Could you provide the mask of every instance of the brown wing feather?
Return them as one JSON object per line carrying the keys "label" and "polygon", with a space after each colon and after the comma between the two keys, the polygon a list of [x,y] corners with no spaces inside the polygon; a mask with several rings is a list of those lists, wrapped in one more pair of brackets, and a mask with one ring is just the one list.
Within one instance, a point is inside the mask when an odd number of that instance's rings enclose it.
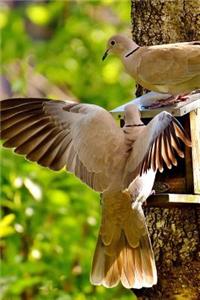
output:
{"label": "brown wing feather", "polygon": [[191,147],[191,142],[189,137],[187,133],[179,122],[171,115],[165,112],[162,112],[153,119],[144,129],[141,134],[143,137],[139,136],[132,145],[132,149],[128,158],[125,173],[125,185],[129,184],[139,173],[141,175],[151,168],[155,171],[158,170],[162,172],[165,165],[170,169],[172,165],[177,166],[177,156],[184,157],[184,154],[181,148],[180,140],[189,147]]}
{"label": "brown wing feather", "polygon": [[[106,188],[110,181],[104,169],[109,169],[107,162],[109,156],[113,157],[113,153],[109,153],[115,151],[113,147],[113,140],[117,150],[118,144],[118,128],[115,123],[110,114],[98,106],[77,103],[69,104],[63,101],[54,101],[46,99],[22,98],[15,99],[7,99],[0,102],[1,110],[1,118],[0,122],[1,128],[1,137],[4,141],[4,147],[15,148],[16,153],[25,155],[27,159],[38,162],[41,165],[58,171],[66,166],[68,171],[73,172],[83,181],[96,190],[102,191]],[[108,151],[103,143],[102,138],[105,132],[105,138],[112,146],[112,151]],[[93,127],[96,126],[98,130]]]}

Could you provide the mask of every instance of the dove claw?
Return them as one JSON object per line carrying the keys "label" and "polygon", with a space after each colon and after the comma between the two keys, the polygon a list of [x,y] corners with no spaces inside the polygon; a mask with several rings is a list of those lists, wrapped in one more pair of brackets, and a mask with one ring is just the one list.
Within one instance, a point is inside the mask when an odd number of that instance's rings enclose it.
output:
{"label": "dove claw", "polygon": [[188,95],[187,94],[185,95],[170,96],[169,98],[165,99],[161,99],[147,106],[142,106],[146,109],[152,109],[159,108],[167,106],[170,106],[180,102],[185,101],[188,99]]}

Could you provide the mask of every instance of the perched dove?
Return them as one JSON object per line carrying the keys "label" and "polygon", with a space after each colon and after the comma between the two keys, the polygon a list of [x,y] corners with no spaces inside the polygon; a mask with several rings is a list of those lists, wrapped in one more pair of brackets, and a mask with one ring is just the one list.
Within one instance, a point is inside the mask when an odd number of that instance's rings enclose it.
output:
{"label": "perched dove", "polygon": [[103,57],[104,60],[109,53],[113,53],[119,56],[126,70],[140,85],[149,90],[174,95],[167,100],[162,100],[167,104],[172,104],[179,101],[180,99],[184,100],[186,99],[185,94],[200,88],[200,41],[186,42],[172,44],[168,44],[152,46],[145,46],[141,47],[127,37],[121,35],[117,35],[109,38],[107,45],[107,49]]}
{"label": "perched dove", "polygon": [[96,285],[102,284],[107,287],[116,286],[120,281],[127,288],[133,288],[150,287],[157,282],[155,262],[141,205],[151,192],[157,168],[162,171],[165,164],[169,168],[177,164],[176,156],[184,157],[184,155],[180,147],[180,140],[188,146],[191,146],[191,142],[181,125],[173,116],[166,112],[162,112],[155,117],[145,126],[141,120],[138,108],[134,105],[130,105],[125,108],[125,124],[123,128],[118,127],[111,114],[99,106],[86,104],[70,104],[63,101],[55,101],[44,99],[28,98],[9,99],[1,101],[1,137],[4,141],[4,147],[15,148],[16,153],[25,155],[27,159],[54,170],[59,170],[64,168],[73,173],[94,190],[102,193],[102,221],[91,272],[91,282]]}

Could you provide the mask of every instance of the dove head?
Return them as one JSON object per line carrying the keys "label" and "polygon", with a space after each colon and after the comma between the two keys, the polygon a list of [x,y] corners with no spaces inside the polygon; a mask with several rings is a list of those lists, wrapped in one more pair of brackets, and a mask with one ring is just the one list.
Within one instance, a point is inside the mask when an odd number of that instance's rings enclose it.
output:
{"label": "dove head", "polygon": [[130,104],[125,106],[125,124],[128,125],[133,125],[142,124],[140,112],[137,106],[133,104]]}
{"label": "dove head", "polygon": [[138,46],[136,43],[129,38],[125,36],[121,35],[115,35],[110,38],[107,43],[107,49],[104,54],[102,59],[104,60],[108,55],[110,53],[120,56],[128,54],[129,52],[137,48]]}

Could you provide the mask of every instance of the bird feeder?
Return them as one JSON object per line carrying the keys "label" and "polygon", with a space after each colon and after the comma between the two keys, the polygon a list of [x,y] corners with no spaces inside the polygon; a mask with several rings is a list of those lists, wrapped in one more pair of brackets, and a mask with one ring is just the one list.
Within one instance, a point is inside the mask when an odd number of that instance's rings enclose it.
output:
{"label": "bird feeder", "polygon": [[143,122],[146,124],[156,115],[162,111],[166,111],[170,113],[178,119],[191,138],[192,144],[192,148],[185,147],[184,149],[185,159],[177,158],[178,165],[170,170],[165,168],[163,173],[157,172],[154,188],[156,193],[148,198],[147,205],[151,207],[165,207],[189,205],[195,205],[200,204],[200,93],[196,94],[190,95],[187,101],[181,102],[171,106],[167,106],[163,108],[149,109],[142,108],[145,102],[145,106],[155,101],[155,99],[163,99],[163,95],[161,96],[152,92],[133,100],[111,111],[112,114],[119,117],[123,115],[125,106],[131,103],[136,104],[140,109]]}

